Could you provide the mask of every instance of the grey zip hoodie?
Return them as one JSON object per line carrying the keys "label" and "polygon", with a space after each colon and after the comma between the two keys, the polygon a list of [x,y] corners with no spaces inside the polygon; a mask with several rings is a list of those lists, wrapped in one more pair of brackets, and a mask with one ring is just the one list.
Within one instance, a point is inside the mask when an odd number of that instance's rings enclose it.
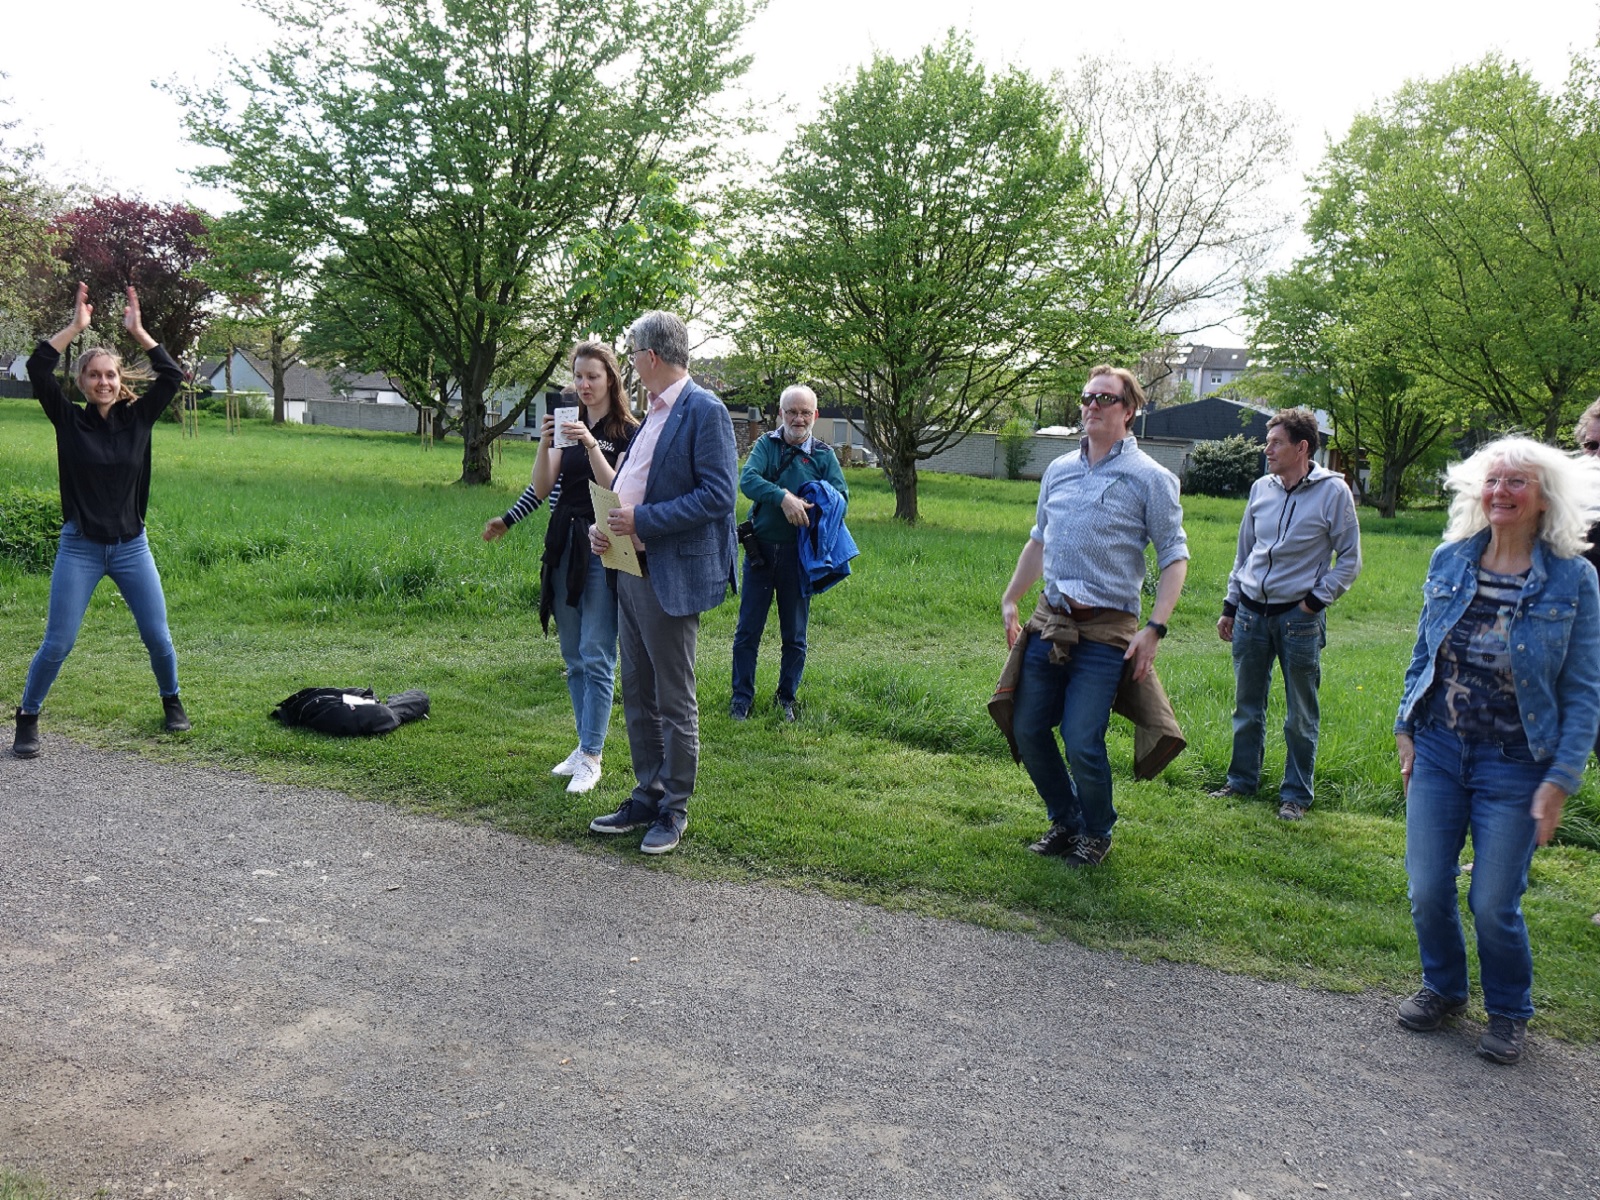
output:
{"label": "grey zip hoodie", "polygon": [[1316,466],[1291,490],[1274,474],[1267,474],[1253,484],[1240,529],[1235,563],[1229,577],[1223,612],[1229,618],[1236,613],[1241,596],[1269,606],[1303,602],[1313,611],[1324,609],[1350,588],[1361,570],[1359,527],[1353,497],[1342,476],[1323,467]]}

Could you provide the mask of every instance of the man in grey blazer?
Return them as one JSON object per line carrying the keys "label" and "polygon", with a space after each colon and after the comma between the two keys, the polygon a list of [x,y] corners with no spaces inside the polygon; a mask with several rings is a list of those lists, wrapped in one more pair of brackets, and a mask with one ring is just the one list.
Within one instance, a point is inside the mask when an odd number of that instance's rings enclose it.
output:
{"label": "man in grey blazer", "polygon": [[644,565],[643,577],[617,574],[621,676],[624,710],[636,787],[618,809],[589,823],[593,833],[619,835],[647,826],[640,850],[659,855],[675,849],[687,824],[687,803],[695,783],[699,749],[695,662],[699,614],[721,604],[734,577],[737,456],[731,418],[720,399],[688,376],[688,335],[684,323],[673,314],[654,310],[641,316],[629,330],[629,353],[635,372],[650,394],[649,413],[622,461],[613,486],[621,501],[604,528],[591,529],[591,546],[603,554],[613,537],[631,537]]}

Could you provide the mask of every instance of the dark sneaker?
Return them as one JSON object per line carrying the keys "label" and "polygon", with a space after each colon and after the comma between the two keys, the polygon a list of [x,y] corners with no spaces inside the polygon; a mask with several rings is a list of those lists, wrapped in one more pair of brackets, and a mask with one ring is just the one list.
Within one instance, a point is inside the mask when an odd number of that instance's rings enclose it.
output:
{"label": "dark sneaker", "polygon": [[1111,852],[1112,841],[1109,837],[1099,838],[1086,835],[1079,835],[1074,839],[1070,851],[1063,856],[1065,864],[1070,867],[1099,866]]}
{"label": "dark sneaker", "polygon": [[1307,811],[1305,807],[1289,802],[1285,802],[1280,805],[1278,812],[1278,818],[1283,821],[1301,821],[1305,816]]}
{"label": "dark sneaker", "polygon": [[189,731],[192,727],[178,695],[162,696],[162,702],[164,710],[164,729],[169,732],[182,732]]}
{"label": "dark sneaker", "polygon": [[1430,1032],[1438,1029],[1447,1018],[1465,1009],[1467,1002],[1466,998],[1447,999],[1426,986],[1400,1003],[1397,1020],[1406,1029],[1421,1032]]}
{"label": "dark sneaker", "polygon": [[1073,829],[1063,824],[1052,824],[1043,836],[1027,848],[1037,855],[1062,857],[1070,853],[1077,835]]}
{"label": "dark sneaker", "polygon": [[615,812],[598,816],[589,823],[590,832],[610,835],[625,834],[652,822],[654,817],[640,817],[635,815],[631,798],[624,801]]}
{"label": "dark sneaker", "polygon": [[687,824],[687,815],[664,813],[658,816],[645,835],[641,843],[640,849],[643,854],[658,855],[667,853],[677,848]]}
{"label": "dark sneaker", "polygon": [[1227,783],[1221,787],[1208,792],[1208,797],[1216,799],[1227,799],[1246,796],[1250,794],[1236,789]]}
{"label": "dark sneaker", "polygon": [[780,700],[778,704],[783,721],[789,723],[797,721],[798,717],[796,702],[792,701],[785,702]]}
{"label": "dark sneaker", "polygon": [[748,720],[751,711],[749,706],[735,702],[730,705],[730,716],[733,721],[743,721]]}
{"label": "dark sneaker", "polygon": [[15,757],[27,759],[38,756],[41,748],[38,732],[38,714],[25,714],[19,708],[15,714],[16,727],[12,751]]}
{"label": "dark sneaker", "polygon": [[1480,1040],[1477,1049],[1479,1055],[1496,1063],[1511,1065],[1519,1061],[1525,1050],[1527,1021],[1490,1013],[1487,1029]]}

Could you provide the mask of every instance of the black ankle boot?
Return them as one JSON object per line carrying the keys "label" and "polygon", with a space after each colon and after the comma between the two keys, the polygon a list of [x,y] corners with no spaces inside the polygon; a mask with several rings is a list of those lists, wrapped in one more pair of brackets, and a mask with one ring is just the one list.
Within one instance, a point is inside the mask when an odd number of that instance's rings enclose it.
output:
{"label": "black ankle boot", "polygon": [[15,756],[21,758],[32,758],[39,755],[41,747],[38,732],[38,714],[27,714],[18,708],[15,715],[16,729],[12,751]]}
{"label": "black ankle boot", "polygon": [[178,695],[162,696],[162,702],[165,714],[164,727],[168,732],[178,732],[189,731],[192,727]]}

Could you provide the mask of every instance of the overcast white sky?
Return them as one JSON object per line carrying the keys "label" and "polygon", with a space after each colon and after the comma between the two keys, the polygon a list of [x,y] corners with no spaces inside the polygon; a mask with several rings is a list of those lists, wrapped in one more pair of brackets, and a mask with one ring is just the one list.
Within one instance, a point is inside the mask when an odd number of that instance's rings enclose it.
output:
{"label": "overcast white sky", "polygon": [[[1411,78],[1437,76],[1495,50],[1524,64],[1549,86],[1564,79],[1569,53],[1595,45],[1600,28],[1598,0],[1525,0],[1513,5],[1483,1],[1349,0],[1339,5],[1288,6],[1280,0],[1244,0],[1228,5],[1170,0],[988,0],[771,0],[746,39],[755,60],[744,86],[759,98],[787,95],[803,116],[811,115],[820,86],[839,81],[877,49],[900,57],[941,38],[949,26],[970,29],[980,53],[990,64],[1015,63],[1041,73],[1070,69],[1082,53],[1147,64],[1178,60],[1208,71],[1226,88],[1272,98],[1296,125],[1298,160],[1291,178],[1279,183],[1290,199],[1321,156],[1328,136],[1341,137],[1352,117]],[[36,0],[11,5],[3,23],[6,112],[22,122],[6,139],[34,136],[44,143],[54,177],[155,201],[188,200],[211,207],[182,174],[198,155],[183,139],[178,108],[154,83],[164,80],[208,81],[218,75],[224,47],[242,54],[271,36],[271,24],[239,0],[208,0],[202,5],[129,7],[123,0],[79,0],[63,9]]]}

